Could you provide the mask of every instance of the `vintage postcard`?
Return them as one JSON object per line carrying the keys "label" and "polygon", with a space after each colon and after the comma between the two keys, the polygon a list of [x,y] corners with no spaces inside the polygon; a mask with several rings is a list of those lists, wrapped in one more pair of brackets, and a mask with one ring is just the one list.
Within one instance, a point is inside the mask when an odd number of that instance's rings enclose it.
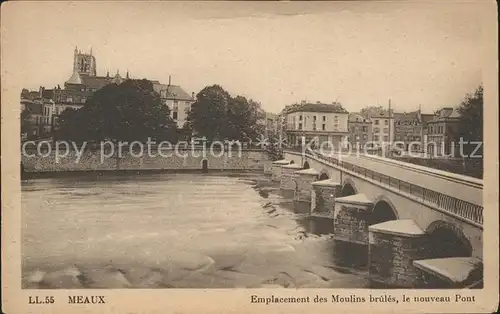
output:
{"label": "vintage postcard", "polygon": [[38,2],[4,2],[1,8],[2,260],[2,311],[6,313],[313,313],[490,313],[497,310],[499,293],[498,190],[498,68],[497,9],[495,1],[213,2],[150,2],[116,1]]}

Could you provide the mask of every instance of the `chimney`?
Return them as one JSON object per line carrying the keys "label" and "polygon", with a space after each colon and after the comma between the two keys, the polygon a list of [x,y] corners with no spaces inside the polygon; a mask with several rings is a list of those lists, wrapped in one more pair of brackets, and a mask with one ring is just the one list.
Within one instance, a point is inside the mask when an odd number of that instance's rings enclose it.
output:
{"label": "chimney", "polygon": [[193,100],[195,97],[195,93],[193,91],[191,96]]}
{"label": "chimney", "polygon": [[171,85],[171,75],[169,75],[169,78],[168,85]]}

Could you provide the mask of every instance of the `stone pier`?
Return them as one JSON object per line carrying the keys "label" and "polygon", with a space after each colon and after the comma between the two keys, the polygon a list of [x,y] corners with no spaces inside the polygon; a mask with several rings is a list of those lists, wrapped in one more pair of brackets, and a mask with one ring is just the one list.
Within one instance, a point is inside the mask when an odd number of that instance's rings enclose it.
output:
{"label": "stone pier", "polygon": [[301,165],[295,164],[290,164],[286,165],[281,165],[281,174],[280,187],[283,197],[288,198],[293,198],[298,188],[297,183],[297,175],[294,173],[298,170],[302,169]]}
{"label": "stone pier", "polygon": [[274,161],[271,165],[270,167],[271,179],[273,181],[279,182],[281,177],[281,166],[290,164],[290,161],[288,160],[283,159],[283,160]]}
{"label": "stone pier", "polygon": [[418,284],[418,275],[417,268],[413,265],[414,261],[426,258],[426,240],[425,233],[412,219],[405,219],[401,220],[393,220],[369,226],[369,247],[368,251],[369,267],[369,274],[370,282],[373,287],[394,288],[415,288]]}
{"label": "stone pier", "polygon": [[333,219],[333,214],[335,199],[340,194],[342,186],[340,182],[337,182],[331,179],[317,181],[312,183],[311,204],[311,214],[317,216],[325,216]]}
{"label": "stone pier", "polygon": [[334,213],[334,239],[359,244],[364,246],[368,245],[368,228],[369,216],[372,214],[373,202],[363,194],[350,195],[350,196],[335,198]]}
{"label": "stone pier", "polygon": [[310,169],[306,169],[300,170],[295,172],[297,185],[297,190],[295,194],[294,201],[294,205],[297,212],[304,213],[310,213],[311,209],[311,195],[313,187],[312,185],[318,178],[319,172],[312,168]]}
{"label": "stone pier", "polygon": [[418,282],[417,288],[437,288],[439,289],[452,288],[458,289],[463,288],[482,288],[483,284],[482,280],[483,276],[483,267],[482,260],[476,257],[449,257],[445,258],[440,258],[420,260],[414,261],[413,264],[417,270]]}

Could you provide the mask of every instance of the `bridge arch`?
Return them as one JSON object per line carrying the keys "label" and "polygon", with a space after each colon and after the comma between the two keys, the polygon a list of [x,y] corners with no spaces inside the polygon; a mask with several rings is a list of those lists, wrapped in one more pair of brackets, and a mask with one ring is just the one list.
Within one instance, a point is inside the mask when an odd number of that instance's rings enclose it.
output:
{"label": "bridge arch", "polygon": [[309,161],[305,161],[302,168],[305,169],[309,169],[310,167],[309,163],[307,162]]}
{"label": "bridge arch", "polygon": [[370,220],[369,225],[377,224],[380,223],[392,220],[396,220],[399,219],[397,211],[393,204],[388,198],[384,196],[380,196],[374,201],[374,205],[372,213],[370,216]]}
{"label": "bridge arch", "polygon": [[461,257],[468,257],[472,256],[472,246],[470,242],[464,234],[461,229],[457,227],[453,224],[442,220],[432,222],[427,228],[426,232],[432,251],[432,258]]}
{"label": "bridge arch", "polygon": [[342,187],[341,194],[342,197],[353,195],[358,193],[357,189],[353,181],[349,178],[345,179]]}
{"label": "bridge arch", "polygon": [[327,172],[325,171],[323,171],[320,173],[319,180],[325,180],[329,179],[329,176]]}

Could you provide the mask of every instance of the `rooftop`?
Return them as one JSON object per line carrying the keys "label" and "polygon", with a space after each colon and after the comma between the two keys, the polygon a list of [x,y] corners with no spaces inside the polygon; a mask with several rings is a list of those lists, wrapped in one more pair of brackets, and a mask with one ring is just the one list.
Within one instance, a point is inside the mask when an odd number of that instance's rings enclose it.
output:
{"label": "rooftop", "polygon": [[360,122],[371,123],[371,120],[367,117],[364,116],[359,113],[350,113],[349,116],[349,122]]}
{"label": "rooftop", "polygon": [[285,113],[302,112],[311,112],[332,113],[349,113],[340,103],[335,102],[331,104],[322,103],[318,102],[316,103],[306,103],[296,104],[285,107],[284,111]]}
{"label": "rooftop", "polygon": [[[172,85],[162,84],[156,81],[153,81],[153,87],[156,92],[160,94],[162,98],[180,100],[193,100],[192,96],[190,95],[179,86],[177,85]],[[166,95],[165,93],[166,90]]]}

